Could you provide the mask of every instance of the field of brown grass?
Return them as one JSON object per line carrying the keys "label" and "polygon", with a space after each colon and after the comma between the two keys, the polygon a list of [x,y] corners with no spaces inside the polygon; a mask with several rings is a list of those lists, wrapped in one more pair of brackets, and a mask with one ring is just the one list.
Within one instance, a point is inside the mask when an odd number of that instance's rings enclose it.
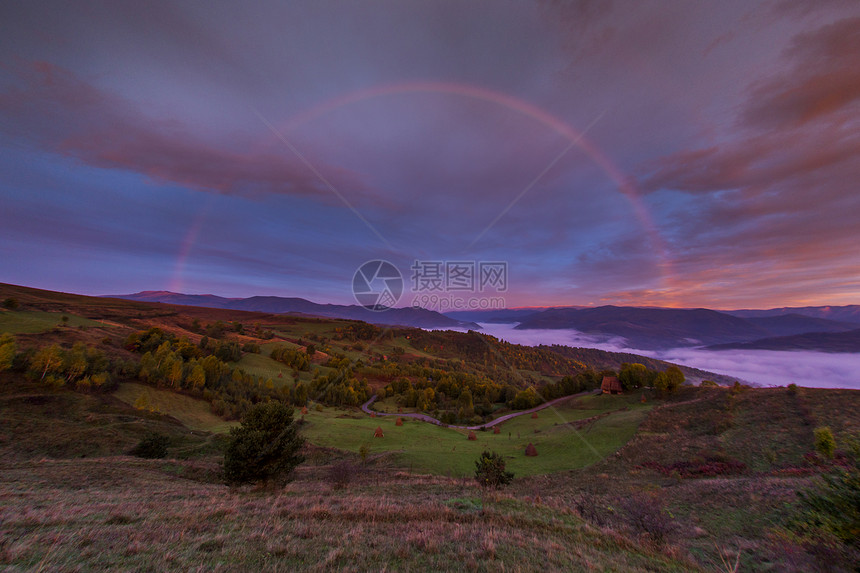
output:
{"label": "field of brown grass", "polygon": [[145,461],[122,457],[93,460],[36,460],[5,466],[0,487],[2,535],[0,543],[0,564],[24,570],[148,570],[281,571],[285,570],[350,571],[420,571],[443,570],[490,571],[574,570],[677,571],[698,569],[692,562],[660,552],[618,533],[593,527],[551,498],[539,501],[513,493],[487,494],[465,481],[388,472],[381,476],[371,471],[344,490],[327,485],[320,468],[304,468],[285,489],[275,492],[246,489],[233,490],[212,481],[216,466],[182,461]]}

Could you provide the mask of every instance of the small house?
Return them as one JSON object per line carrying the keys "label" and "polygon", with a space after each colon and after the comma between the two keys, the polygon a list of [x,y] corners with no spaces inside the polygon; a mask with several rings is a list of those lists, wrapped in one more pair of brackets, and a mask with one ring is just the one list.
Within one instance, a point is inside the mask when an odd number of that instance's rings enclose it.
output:
{"label": "small house", "polygon": [[622,394],[622,387],[620,382],[617,377],[613,376],[604,376],[602,381],[601,388],[603,394]]}

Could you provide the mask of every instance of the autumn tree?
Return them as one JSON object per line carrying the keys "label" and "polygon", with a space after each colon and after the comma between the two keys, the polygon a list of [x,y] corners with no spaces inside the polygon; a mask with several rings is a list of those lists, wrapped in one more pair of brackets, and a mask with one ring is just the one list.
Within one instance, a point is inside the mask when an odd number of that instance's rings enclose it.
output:
{"label": "autumn tree", "polygon": [[671,366],[666,371],[659,373],[655,379],[654,384],[655,388],[660,392],[666,394],[672,394],[682,385],[685,380],[685,377],[682,371],[676,366]]}
{"label": "autumn tree", "polygon": [[59,372],[63,362],[63,356],[61,348],[55,344],[50,346],[40,349],[35,355],[31,363],[31,372],[34,376],[38,376],[39,380],[45,380],[47,376],[55,372]]}

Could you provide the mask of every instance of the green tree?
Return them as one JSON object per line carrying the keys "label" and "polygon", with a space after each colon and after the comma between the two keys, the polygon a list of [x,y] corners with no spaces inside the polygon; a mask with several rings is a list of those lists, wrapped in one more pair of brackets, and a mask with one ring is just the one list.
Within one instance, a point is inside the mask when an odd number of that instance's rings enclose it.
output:
{"label": "green tree", "polygon": [[16,352],[16,344],[14,336],[8,333],[0,334],[0,371],[1,371],[11,368]]}
{"label": "green tree", "polygon": [[638,363],[623,363],[619,373],[618,378],[624,390],[639,389],[649,384],[649,371],[645,365]]}
{"label": "green tree", "polygon": [[512,480],[515,474],[506,471],[504,458],[495,452],[489,451],[484,451],[476,462],[475,479],[480,486],[487,487],[492,487],[497,488],[509,484]]}
{"label": "green tree", "polygon": [[682,385],[685,380],[685,377],[682,371],[676,366],[671,366],[666,371],[659,373],[655,379],[654,384],[655,388],[662,393],[669,394],[673,393]]}
{"label": "green tree", "polygon": [[540,404],[542,400],[540,396],[533,387],[530,386],[526,389],[517,393],[513,400],[509,404],[512,409],[520,410],[532,408]]}
{"label": "green tree", "polygon": [[834,456],[836,445],[835,439],[830,428],[826,426],[814,428],[814,442],[816,451],[828,459],[832,459]]}
{"label": "green tree", "polygon": [[297,425],[293,418],[293,410],[280,402],[266,402],[254,406],[248,410],[242,418],[240,426],[231,429],[229,442],[226,447],[224,459],[224,476],[228,484],[240,484],[258,482],[266,482],[283,484],[297,465],[305,460],[300,452],[305,440],[299,435]]}

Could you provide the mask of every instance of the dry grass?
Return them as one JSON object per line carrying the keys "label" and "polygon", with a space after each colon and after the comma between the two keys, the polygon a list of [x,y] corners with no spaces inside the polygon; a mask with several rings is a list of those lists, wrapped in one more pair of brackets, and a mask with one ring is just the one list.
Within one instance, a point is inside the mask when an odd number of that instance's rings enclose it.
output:
{"label": "dry grass", "polygon": [[[212,483],[178,479],[165,467],[181,465],[186,462],[145,461],[119,457],[96,460],[45,460],[6,465],[0,485],[0,566],[29,569],[143,570],[152,569],[260,570],[265,571],[301,569],[358,571],[429,570],[521,571],[537,569],[655,571],[688,570],[692,565],[640,546],[622,535],[601,533],[572,514],[512,495],[495,494],[481,498],[482,492],[468,482],[436,477],[419,477],[401,473],[384,476],[378,486],[369,475],[345,491],[335,489],[318,479],[318,470],[308,467],[284,491],[234,490]],[[455,497],[474,500],[466,508],[448,502]]]}

